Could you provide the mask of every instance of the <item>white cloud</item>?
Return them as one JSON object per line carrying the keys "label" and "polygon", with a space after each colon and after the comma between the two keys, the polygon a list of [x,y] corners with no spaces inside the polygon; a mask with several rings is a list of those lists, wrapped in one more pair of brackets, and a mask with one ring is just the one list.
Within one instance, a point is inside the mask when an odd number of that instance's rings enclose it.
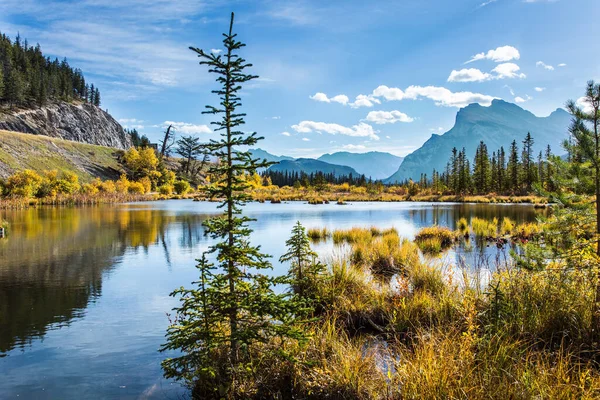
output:
{"label": "white cloud", "polygon": [[283,132],[281,132],[281,135],[289,137],[290,136],[292,135],[288,132],[286,131]]}
{"label": "white cloud", "polygon": [[470,69],[453,70],[447,80],[449,82],[480,82],[492,79],[492,77],[490,74],[482,72],[481,70],[474,68],[468,68]]}
{"label": "white cloud", "polygon": [[533,89],[537,92],[542,92],[547,88],[543,87],[536,87]]}
{"label": "white cloud", "polygon": [[329,103],[334,102],[339,103],[344,105],[348,104],[349,100],[347,96],[342,94],[334,96],[335,97],[329,98],[325,93],[319,92],[318,92],[314,95],[310,96],[310,98],[316,101]]}
{"label": "white cloud", "polygon": [[375,140],[379,140],[379,138],[376,134],[372,126],[363,122],[360,123],[351,127],[346,127],[338,124],[321,122],[307,121],[305,120],[296,125],[292,125],[292,129],[299,133],[322,132],[328,133],[334,135],[338,134],[356,137],[369,137]]}
{"label": "white cloud", "polygon": [[562,63],[558,64],[558,67],[565,67],[568,65],[565,63]]}
{"label": "white cloud", "polygon": [[122,124],[137,123],[141,123],[145,122],[143,120],[139,120],[135,118],[123,118],[118,120],[118,122]]}
{"label": "white cloud", "polygon": [[282,118],[279,116],[274,116],[272,117],[271,118],[271,119],[276,120],[278,120]]}
{"label": "white cloud", "polygon": [[497,1],[498,0],[488,0],[482,3],[477,7],[481,8],[484,7]]}
{"label": "white cloud", "polygon": [[496,73],[495,79],[514,78],[519,78],[523,79],[527,76],[523,73],[519,73],[520,68],[517,64],[511,63],[503,63],[496,66],[492,71],[492,72]]}
{"label": "white cloud", "polygon": [[372,96],[377,97],[382,97],[389,101],[396,100],[404,100],[405,96],[404,92],[398,88],[390,88],[384,85],[381,85],[373,91]]}
{"label": "white cloud", "polygon": [[520,59],[520,54],[518,50],[514,47],[510,46],[504,46],[494,49],[490,50],[486,53],[480,53],[473,56],[469,61],[465,62],[465,64],[480,60],[486,59],[491,60],[495,62],[503,62]]}
{"label": "white cloud", "polygon": [[453,92],[448,89],[443,87],[429,86],[424,87],[420,86],[410,86],[404,91],[398,88],[390,88],[384,85],[381,85],[373,91],[373,96],[378,97],[382,97],[388,100],[401,100],[405,99],[416,100],[420,98],[427,98],[434,101],[437,106],[456,107],[463,107],[472,103],[478,103],[484,106],[489,106],[495,97],[477,93],[467,92]]}
{"label": "white cloud", "polygon": [[376,99],[371,95],[357,95],[354,102],[350,102],[348,96],[342,94],[329,98],[326,94],[321,92],[317,92],[317,93],[309,97],[313,100],[320,102],[330,103],[335,102],[344,105],[348,105],[353,108],[367,107],[371,107],[375,104],[380,104],[380,100]]}
{"label": "white cloud", "polygon": [[367,107],[371,107],[375,104],[381,104],[380,100],[377,99],[371,95],[361,95],[363,94],[356,96],[355,101],[349,105],[353,108]]}
{"label": "white cloud", "polygon": [[519,96],[515,97],[514,101],[517,103],[523,103],[532,99],[532,97],[528,95],[526,95],[525,98]]}
{"label": "white cloud", "polygon": [[366,118],[367,121],[372,122],[376,124],[386,124],[400,122],[412,122],[415,120],[406,114],[396,110],[391,111],[373,111],[369,112]]}
{"label": "white cloud", "polygon": [[555,68],[551,65],[546,64],[542,61],[537,61],[536,64],[537,67],[542,67],[547,70],[553,71]]}
{"label": "white cloud", "polygon": [[218,54],[222,52],[224,50],[220,49],[210,49],[210,52],[214,54]]}
{"label": "white cloud", "polygon": [[343,145],[342,148],[348,150],[362,150],[366,149],[366,146],[362,145],[346,144],[348,145]]}
{"label": "white cloud", "polygon": [[307,142],[311,140],[310,139],[305,137],[303,137],[302,140],[303,141]]}
{"label": "white cloud", "polygon": [[587,113],[591,113],[593,110],[592,106],[589,102],[586,97],[579,97],[576,102],[576,106],[580,107],[583,111]]}
{"label": "white cloud", "polygon": [[212,133],[212,131],[209,126],[205,125],[198,125],[190,123],[183,122],[165,121],[161,127],[166,128],[170,125],[172,125],[176,132],[191,135],[189,134]]}

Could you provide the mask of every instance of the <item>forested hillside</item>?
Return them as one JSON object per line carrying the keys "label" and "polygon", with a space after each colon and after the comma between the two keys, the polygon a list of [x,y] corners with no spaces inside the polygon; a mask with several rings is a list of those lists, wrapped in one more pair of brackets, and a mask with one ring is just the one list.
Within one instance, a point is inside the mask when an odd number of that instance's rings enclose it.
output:
{"label": "forested hillside", "polygon": [[70,102],[75,100],[87,102],[100,106],[100,93],[97,87],[87,83],[81,70],[70,66],[65,58],[60,62],[58,58],[52,59],[44,55],[39,44],[31,46],[26,39],[22,40],[18,35],[13,42],[6,34],[0,34],[0,105],[12,107],[19,106],[41,106],[50,101],[59,100]]}

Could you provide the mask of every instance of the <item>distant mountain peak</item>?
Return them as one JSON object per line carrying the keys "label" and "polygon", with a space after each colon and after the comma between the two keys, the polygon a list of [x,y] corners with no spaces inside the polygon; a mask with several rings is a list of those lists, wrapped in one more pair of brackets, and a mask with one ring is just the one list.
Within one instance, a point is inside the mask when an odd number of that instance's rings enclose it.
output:
{"label": "distant mountain peak", "polygon": [[559,108],[547,117],[539,117],[515,104],[498,99],[494,99],[489,107],[484,107],[477,104],[471,104],[458,111],[454,127],[442,135],[433,134],[421,147],[406,157],[397,172],[384,181],[391,183],[404,181],[409,179],[418,180],[422,174],[427,174],[430,178],[433,168],[442,173],[445,168],[453,147],[466,149],[468,158],[472,161],[477,145],[480,141],[485,142],[490,152],[497,150],[502,146],[507,150],[513,139],[520,143],[529,131],[535,140],[534,151],[542,150],[549,144],[556,152],[560,147],[562,140],[567,137],[567,129],[570,122],[569,114],[563,109]]}

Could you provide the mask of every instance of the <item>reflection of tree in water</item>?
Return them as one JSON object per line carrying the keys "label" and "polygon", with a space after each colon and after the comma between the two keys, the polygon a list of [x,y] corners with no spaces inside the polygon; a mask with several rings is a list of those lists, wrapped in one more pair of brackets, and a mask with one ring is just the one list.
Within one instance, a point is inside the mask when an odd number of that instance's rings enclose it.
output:
{"label": "reflection of tree in water", "polygon": [[495,204],[468,204],[464,203],[451,205],[445,204],[428,203],[422,208],[416,208],[408,210],[408,214],[412,223],[419,227],[434,225],[446,226],[454,230],[459,219],[464,217],[468,220],[475,217],[490,220],[497,217],[500,222],[505,216],[518,223],[529,222],[533,222],[540,211],[535,211],[532,206],[509,205]]}
{"label": "reflection of tree in water", "polygon": [[[8,212],[3,216],[11,222],[11,234],[8,239],[0,241],[0,354],[44,335],[50,324],[66,324],[73,319],[83,315],[88,303],[101,295],[103,273],[113,269],[128,249],[135,251],[142,249],[146,253],[151,245],[161,245],[165,252],[165,258],[170,259],[168,241],[169,231],[180,236],[179,242],[182,247],[193,247],[203,238],[201,224],[205,216],[190,214],[175,214],[160,210],[142,209],[124,209],[117,207],[94,207],[90,208],[45,208]],[[182,230],[172,229],[180,224]]]}

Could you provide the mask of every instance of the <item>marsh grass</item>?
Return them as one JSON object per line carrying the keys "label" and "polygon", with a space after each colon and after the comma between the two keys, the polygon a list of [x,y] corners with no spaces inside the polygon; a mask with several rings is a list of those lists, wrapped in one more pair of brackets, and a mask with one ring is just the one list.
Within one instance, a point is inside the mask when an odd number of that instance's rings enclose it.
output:
{"label": "marsh grass", "polygon": [[[349,247],[347,254],[341,252],[327,262],[327,269],[321,278],[312,282],[311,291],[318,300],[312,319],[303,326],[309,338],[305,343],[282,341],[276,338],[251,350],[249,369],[240,374],[240,382],[231,398],[376,399],[448,398],[488,399],[493,398],[600,398],[600,376],[598,366],[598,344],[593,337],[593,301],[595,294],[595,270],[564,270],[559,267],[539,272],[519,269],[506,265],[493,274],[490,283],[482,287],[465,269],[462,275],[450,274],[446,266],[424,261],[416,244],[402,240],[395,231],[364,228],[332,232]],[[392,259],[403,268],[395,277],[394,286],[379,278],[373,266],[379,258]],[[312,229],[321,238],[330,232]]]}
{"label": "marsh grass", "polygon": [[415,236],[415,242],[424,253],[429,254],[437,254],[451,247],[454,243],[457,237],[456,233],[445,227],[435,226],[422,228]]}

